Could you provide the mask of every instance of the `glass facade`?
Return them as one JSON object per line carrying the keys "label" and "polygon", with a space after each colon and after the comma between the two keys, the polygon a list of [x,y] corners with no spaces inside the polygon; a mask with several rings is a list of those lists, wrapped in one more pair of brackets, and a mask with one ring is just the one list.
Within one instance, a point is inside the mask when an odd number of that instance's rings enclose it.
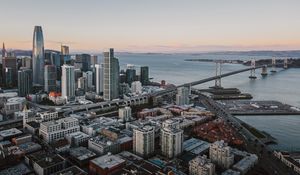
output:
{"label": "glass facade", "polygon": [[41,26],[35,26],[34,30],[33,39],[33,44],[32,57],[33,75],[33,82],[34,84],[43,85],[44,83],[44,43],[43,35]]}

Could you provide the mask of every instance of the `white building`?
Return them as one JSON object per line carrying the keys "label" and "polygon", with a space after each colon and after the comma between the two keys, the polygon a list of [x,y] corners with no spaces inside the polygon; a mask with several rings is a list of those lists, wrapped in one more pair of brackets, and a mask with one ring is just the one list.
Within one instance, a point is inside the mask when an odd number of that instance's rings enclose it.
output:
{"label": "white building", "polygon": [[66,118],[61,119],[54,121],[50,121],[41,123],[40,126],[39,133],[43,138],[46,142],[50,143],[56,140],[62,139],[63,138],[68,134],[76,132],[80,130],[78,119],[77,119],[73,117],[68,117]]}
{"label": "white building", "polygon": [[205,155],[203,156],[198,156],[190,161],[189,164],[189,174],[192,175],[214,175],[215,173],[215,166]]}
{"label": "white building", "polygon": [[62,76],[61,81],[62,85],[61,90],[62,88],[62,97],[63,97],[68,101],[73,100],[75,97],[75,79],[74,66],[67,65],[63,65],[62,68]]}
{"label": "white building", "polygon": [[188,105],[189,103],[189,89],[186,87],[181,87],[177,89],[176,100],[176,104],[179,105]]}
{"label": "white building", "polygon": [[181,154],[183,149],[183,129],[182,131],[179,127],[179,121],[170,119],[165,121],[164,120],[161,130],[161,147],[162,155],[170,159],[175,157]]}
{"label": "white building", "polygon": [[77,84],[78,88],[83,90],[86,91],[87,91],[88,88],[87,81],[86,77],[82,77],[78,78]]}
{"label": "white building", "polygon": [[131,88],[132,93],[141,94],[142,92],[142,85],[140,81],[134,81],[133,83],[132,81]]}
{"label": "white building", "polygon": [[123,120],[123,122],[127,122],[131,120],[132,116],[132,111],[130,107],[126,107],[124,108],[120,108],[119,111],[119,118]]}
{"label": "white building", "polygon": [[147,125],[141,128],[137,128],[133,130],[133,152],[138,155],[144,157],[148,157],[152,154],[154,153],[155,139],[155,131],[153,127]]}
{"label": "white building", "polygon": [[96,92],[99,96],[103,91],[103,83],[104,77],[103,64],[97,64],[95,65],[96,73]]}
{"label": "white building", "polygon": [[12,114],[15,112],[21,111],[22,110],[24,105],[26,101],[27,100],[23,97],[12,97],[14,98],[9,98],[4,104],[4,106],[2,110],[3,110],[3,113],[7,115]]}
{"label": "white building", "polygon": [[222,140],[221,141],[217,141],[210,145],[209,156],[213,163],[215,163],[223,168],[224,168],[228,169],[234,162],[234,156],[232,152],[230,147]]}
{"label": "white building", "polygon": [[58,113],[57,111],[53,112],[48,111],[44,112],[38,113],[37,114],[41,119],[43,121],[49,121],[58,119],[59,115],[58,117]]}
{"label": "white building", "polygon": [[92,88],[93,84],[93,72],[91,71],[86,71],[88,72],[83,72],[83,77],[85,77],[87,82],[87,88],[90,89]]}
{"label": "white building", "polygon": [[257,162],[258,161],[258,157],[254,154],[252,154],[249,156],[244,157],[244,158],[234,165],[233,164],[233,169],[234,169],[238,171],[242,174],[246,174]]}

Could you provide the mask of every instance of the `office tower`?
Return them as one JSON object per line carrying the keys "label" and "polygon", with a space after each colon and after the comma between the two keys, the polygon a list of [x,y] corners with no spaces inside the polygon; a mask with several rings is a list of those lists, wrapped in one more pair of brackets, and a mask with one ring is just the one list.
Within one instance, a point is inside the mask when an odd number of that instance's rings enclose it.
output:
{"label": "office tower", "polygon": [[57,66],[55,67],[59,67],[61,66],[60,53],[60,52],[52,50],[45,50],[45,65],[47,61],[47,64],[51,64]]}
{"label": "office tower", "polygon": [[143,86],[149,84],[149,67],[147,66],[142,66],[140,69],[140,80]]}
{"label": "office tower", "polygon": [[6,53],[5,45],[3,41],[2,54],[2,59],[7,56]]}
{"label": "office tower", "polygon": [[234,162],[234,156],[231,151],[231,149],[222,139],[221,141],[217,141],[210,145],[209,154],[209,156],[212,162],[215,163],[223,168],[229,168]]}
{"label": "office tower", "polygon": [[102,92],[103,94],[103,85],[104,75],[103,64],[97,64],[95,65],[96,73],[96,92],[99,96]]}
{"label": "office tower", "polygon": [[119,118],[123,120],[123,122],[126,122],[131,121],[132,115],[132,111],[130,107],[126,107],[124,108],[120,108],[119,111]]}
{"label": "office tower", "polygon": [[69,47],[65,45],[61,45],[61,55],[69,55]]}
{"label": "office tower", "polygon": [[75,79],[74,70],[74,66],[67,65],[63,65],[62,68],[62,79],[61,77],[62,83],[62,89],[61,87],[62,93],[62,97],[66,99],[68,101],[73,100],[75,97]]}
{"label": "office tower", "polygon": [[32,63],[32,59],[29,57],[24,57],[26,58],[22,58],[21,62],[22,60],[22,67],[25,67],[29,69],[32,69],[32,65],[31,67]]}
{"label": "office tower", "polygon": [[165,121],[164,120],[161,130],[161,150],[163,155],[170,159],[175,157],[181,154],[183,149],[183,145],[182,147],[183,141],[183,129],[182,131],[179,127],[179,121],[170,119]]}
{"label": "office tower", "polygon": [[10,88],[14,86],[13,73],[13,69],[9,67],[5,67],[4,71],[4,75],[5,85],[6,87],[10,87]]}
{"label": "office tower", "polygon": [[188,105],[189,103],[189,89],[186,87],[181,87],[177,89],[176,100],[176,104],[179,105]]}
{"label": "office tower", "polygon": [[132,93],[141,94],[142,92],[142,85],[140,81],[134,81],[133,83],[132,81],[131,88]]}
{"label": "office tower", "polygon": [[91,65],[94,65],[99,64],[98,57],[97,55],[92,55],[91,58]]}
{"label": "office tower", "polygon": [[33,84],[39,85],[43,85],[44,83],[44,42],[42,28],[41,26],[35,26],[34,30],[33,39],[32,61],[33,73]]}
{"label": "office tower", "polygon": [[[17,61],[16,57],[12,56],[7,56],[2,59],[2,69],[3,81],[6,86],[12,87],[17,85]],[[7,76],[7,80],[6,78]]]}
{"label": "office tower", "polygon": [[66,117],[68,118],[64,118],[54,121],[43,122],[40,124],[39,133],[42,137],[47,143],[50,143],[56,140],[62,139],[68,134],[76,132],[80,130],[78,119],[71,117]]}
{"label": "office tower", "polygon": [[47,92],[53,92],[51,91],[56,92],[57,90],[56,86],[57,74],[57,70],[55,65],[45,65],[45,72],[44,74],[45,78],[44,76],[45,81],[44,86],[44,90]]}
{"label": "office tower", "polygon": [[33,79],[32,70],[27,68],[21,68],[18,72],[18,92],[19,96],[24,97],[31,93],[32,87],[32,82],[33,84],[32,79]]}
{"label": "office tower", "polygon": [[143,157],[146,158],[150,156],[154,153],[155,137],[155,132],[153,127],[147,125],[141,128],[137,128],[133,130],[133,152],[138,155]]}
{"label": "office tower", "polygon": [[134,80],[135,82],[136,75],[136,71],[133,66],[132,67],[128,67],[126,70],[126,83],[130,84],[128,85],[131,86],[131,84]]}
{"label": "office tower", "polygon": [[61,64],[70,64],[71,60],[71,57],[69,51],[69,47],[65,45],[61,45],[61,62],[60,60]]}
{"label": "office tower", "polygon": [[82,71],[85,71],[83,72],[91,70],[91,56],[88,54],[81,54],[82,60]]}
{"label": "office tower", "polygon": [[206,159],[208,158],[204,155],[202,156],[198,156],[193,159],[190,161],[189,162],[189,174],[192,175],[214,175],[215,173],[215,165],[210,161],[212,160]]}
{"label": "office tower", "polygon": [[119,63],[118,59],[114,57],[114,50],[111,48],[109,52],[104,52],[104,99],[107,100],[111,100],[115,99],[119,97]]}
{"label": "office tower", "polygon": [[89,90],[90,89],[93,87],[93,72],[91,71],[86,71],[88,72],[83,72],[83,77],[85,77],[87,82],[87,86]]}
{"label": "office tower", "polygon": [[85,93],[88,89],[87,82],[87,78],[85,77],[80,77],[79,79],[78,77],[77,85],[78,83],[78,88],[84,90]]}

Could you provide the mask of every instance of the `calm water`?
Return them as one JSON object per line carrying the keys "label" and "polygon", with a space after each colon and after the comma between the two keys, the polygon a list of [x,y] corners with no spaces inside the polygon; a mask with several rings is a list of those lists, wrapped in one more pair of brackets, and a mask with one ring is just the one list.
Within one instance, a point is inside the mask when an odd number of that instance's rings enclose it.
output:
{"label": "calm water", "polygon": [[[215,75],[215,64],[207,62],[192,62],[184,61],[184,59],[194,58],[213,59],[239,59],[248,60],[252,58],[258,59],[271,57],[254,57],[239,55],[209,55],[205,54],[196,56],[192,55],[178,54],[120,54],[116,56],[119,58],[121,68],[126,67],[126,64],[133,64],[139,66],[148,65],[150,69],[150,76],[154,78],[155,81],[165,80],[176,85],[197,80]],[[256,100],[275,100],[300,107],[300,69],[289,69],[285,70],[281,69],[277,69],[277,73],[271,74],[263,79],[260,75],[260,70],[257,70],[257,80],[251,80],[248,78],[249,72],[243,73],[222,79],[222,86],[227,87],[237,87],[243,92],[251,93]],[[276,149],[289,150],[291,149],[300,150],[300,116],[239,116],[240,119],[258,128],[267,132],[279,140],[279,145],[273,147]],[[224,64],[222,68],[223,73],[244,68],[244,66],[236,64]],[[210,87],[214,82],[203,84],[199,87]]]}

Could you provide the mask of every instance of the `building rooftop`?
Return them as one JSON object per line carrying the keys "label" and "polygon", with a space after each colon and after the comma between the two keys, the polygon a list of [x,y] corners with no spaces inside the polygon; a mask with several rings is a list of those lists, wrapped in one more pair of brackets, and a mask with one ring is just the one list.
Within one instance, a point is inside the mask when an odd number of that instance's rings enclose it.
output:
{"label": "building rooftop", "polygon": [[47,152],[43,151],[38,151],[40,152],[37,152],[27,155],[28,158],[39,165],[40,167],[44,168],[55,165],[56,164],[61,163],[65,161],[60,155]]}
{"label": "building rooftop", "polygon": [[78,167],[76,166],[72,166],[63,170],[53,174],[54,175],[87,175],[87,173]]}
{"label": "building rooftop", "polygon": [[192,139],[189,139],[185,141],[184,141],[183,145],[183,149],[186,151],[193,152],[191,153],[198,154],[206,150],[210,147],[210,143],[194,138],[190,138]]}
{"label": "building rooftop", "polygon": [[80,131],[72,133],[71,133],[67,135],[67,137],[71,137],[76,139],[85,138],[89,138],[90,136]]}
{"label": "building rooftop", "polygon": [[245,171],[249,168],[248,167],[253,165],[258,159],[258,157],[254,154],[252,154],[252,155],[244,157],[244,158],[234,165],[233,164],[233,168],[238,170]]}
{"label": "building rooftop", "polygon": [[109,154],[102,156],[94,159],[90,161],[93,163],[103,169],[107,168],[109,169],[115,166],[125,163],[125,160],[117,156]]}
{"label": "building rooftop", "polygon": [[95,153],[84,147],[76,147],[78,148],[74,148],[70,149],[70,156],[71,156],[81,161],[89,159],[95,157],[96,155]]}
{"label": "building rooftop", "polygon": [[229,169],[225,171],[220,175],[240,175],[240,172],[232,170],[233,169]]}
{"label": "building rooftop", "polygon": [[14,166],[3,170],[1,171],[0,172],[1,175],[19,175],[28,174],[32,172],[24,163],[20,163],[20,164]]}
{"label": "building rooftop", "polygon": [[76,121],[77,121],[79,120],[73,117],[67,117],[65,118],[60,119],[53,121],[49,121],[41,123],[42,125],[47,126],[56,125],[62,123],[66,123]]}
{"label": "building rooftop", "polygon": [[19,130],[15,128],[10,128],[12,129],[8,129],[6,130],[0,131],[0,137],[7,137],[16,135],[21,134],[22,134],[22,131]]}
{"label": "building rooftop", "polygon": [[26,98],[24,97],[12,97],[14,98],[9,98],[6,103],[8,105],[22,103],[26,101]]}

